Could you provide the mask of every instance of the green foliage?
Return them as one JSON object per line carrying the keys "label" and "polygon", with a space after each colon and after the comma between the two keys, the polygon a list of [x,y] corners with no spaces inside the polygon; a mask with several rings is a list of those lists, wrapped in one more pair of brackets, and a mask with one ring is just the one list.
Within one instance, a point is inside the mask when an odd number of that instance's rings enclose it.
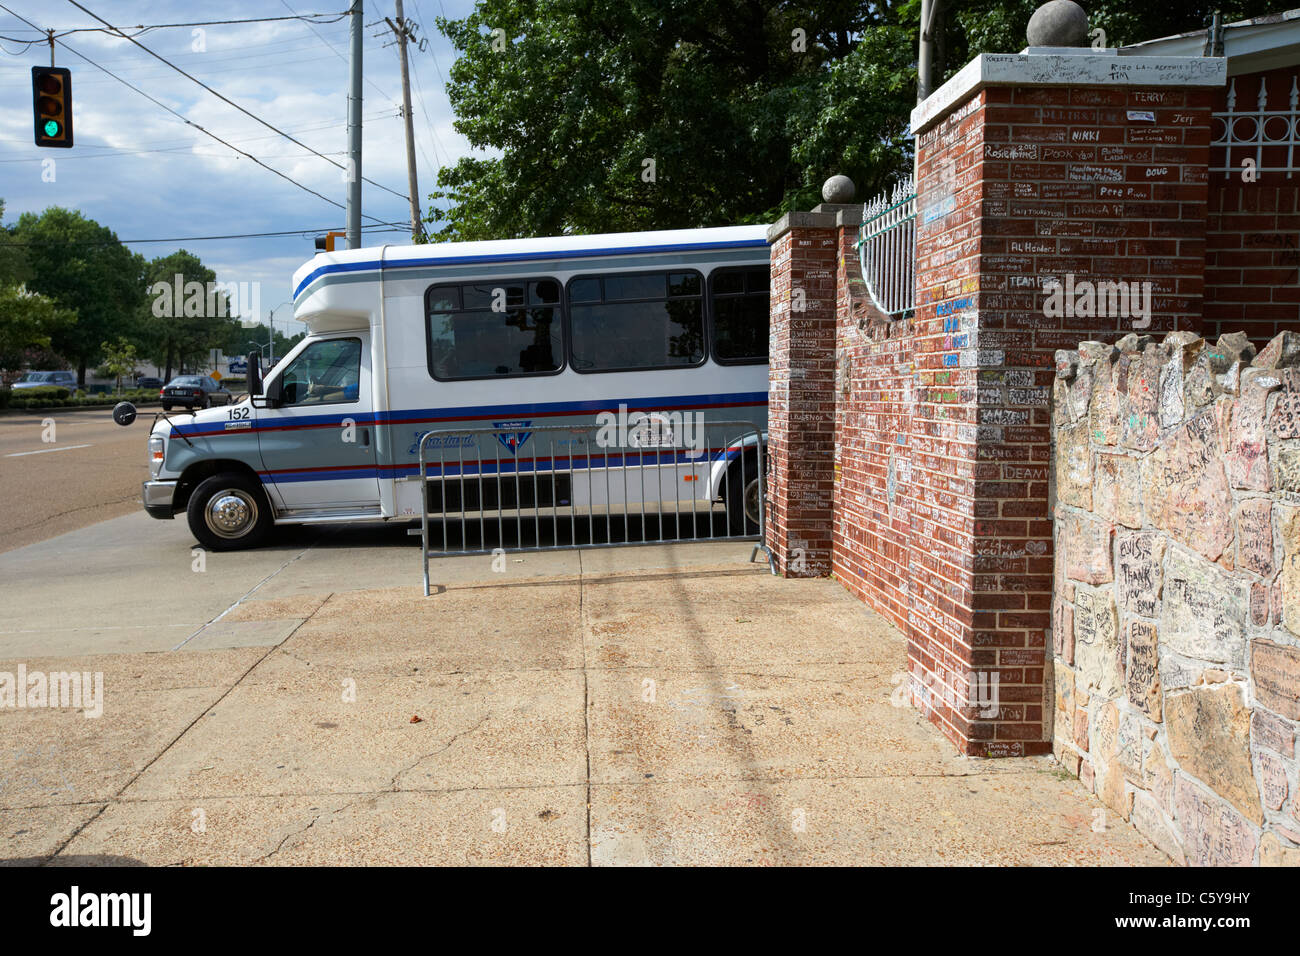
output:
{"label": "green foliage", "polygon": [[[0,408],[8,407],[17,410],[36,410],[67,407],[110,407],[124,400],[140,406],[161,404],[156,390],[130,390],[120,394],[88,395],[83,394],[69,395],[67,389],[60,389],[64,395],[45,394],[46,389],[33,389],[31,390],[20,390],[7,397],[0,393]],[[33,396],[32,392],[41,393]]]}
{"label": "green foliage", "polygon": [[[897,25],[897,3],[808,2],[772,5],[711,0],[648,0],[634,4],[601,4],[583,0],[482,0],[465,20],[437,22],[461,54],[452,70],[447,92],[458,117],[457,127],[475,147],[501,152],[499,157],[470,156],[440,172],[438,198],[456,204],[433,218],[444,222],[439,239],[465,239],[728,224],[770,218],[770,211],[797,203],[832,173],[845,172],[866,189],[882,184],[908,165],[905,122],[912,97],[910,45]],[[491,30],[505,30],[505,49],[495,50]],[[862,122],[864,111],[880,123]],[[652,182],[645,161],[654,160]]]}
{"label": "green foliage", "polygon": [[[777,4],[745,0],[645,0],[618,4],[593,0],[480,0],[465,19],[436,21],[460,55],[450,71],[448,90],[458,129],[479,152],[441,170],[429,217],[442,241],[686,227],[770,221],[789,208],[808,208],[820,200],[820,184],[838,172],[853,178],[863,200],[890,185],[912,165],[908,120],[914,99],[921,0],[790,0]],[[1041,0],[947,0],[936,25],[936,85],[981,52],[1017,52],[1026,46],[1025,27]],[[1285,9],[1282,2],[1194,0],[1157,5],[1139,0],[1087,0],[1082,4],[1113,46],[1202,28],[1216,6],[1231,20]],[[655,160],[654,182],[643,179],[645,159]],[[795,30],[806,31],[806,51],[797,53]]]}
{"label": "green foliage", "polygon": [[0,410],[9,407],[10,402],[12,395],[12,389],[5,387],[0,387]]}
{"label": "green foliage", "polygon": [[[168,374],[176,367],[196,367],[206,365],[211,348],[224,348],[225,343],[243,332],[237,319],[230,315],[225,293],[217,292],[209,299],[205,294],[200,301],[185,291],[185,283],[198,283],[204,287],[216,281],[216,273],[204,265],[198,256],[183,250],[152,260],[144,268],[144,282],[148,295],[140,311],[144,354]],[[177,300],[174,289],[178,274],[182,283],[182,296]]]}
{"label": "green foliage", "polygon": [[45,349],[50,347],[54,336],[59,335],[75,323],[76,317],[72,311],[59,308],[53,300],[16,284],[0,284],[0,367],[15,371],[25,365],[28,349]]}
{"label": "green foliage", "polygon": [[131,333],[142,297],[143,259],[122,246],[113,232],[73,210],[50,206],[40,214],[24,213],[10,232],[15,240],[25,244],[23,253],[32,272],[26,288],[50,298],[59,308],[75,312],[78,321],[60,327],[51,334],[51,347],[75,361],[84,377],[84,369],[99,360],[101,343],[109,337]]}
{"label": "green foliage", "polygon": [[68,399],[71,395],[71,390],[66,387],[58,386],[37,386],[32,388],[17,390],[23,398],[34,400],[41,399]]}
{"label": "green foliage", "polygon": [[111,344],[107,342],[101,343],[101,349],[105,357],[103,367],[106,377],[113,377],[116,381],[116,391],[120,393],[122,378],[134,374],[139,361],[136,347],[125,339],[119,337],[117,341]]}

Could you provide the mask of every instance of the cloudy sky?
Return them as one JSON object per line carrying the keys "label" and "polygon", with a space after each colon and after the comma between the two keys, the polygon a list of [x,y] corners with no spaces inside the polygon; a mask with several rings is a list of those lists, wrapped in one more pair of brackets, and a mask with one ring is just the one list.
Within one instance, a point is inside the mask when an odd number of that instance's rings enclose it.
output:
{"label": "cloudy sky", "polygon": [[[303,236],[129,244],[149,259],[183,247],[198,255],[224,281],[261,283],[262,315],[289,297],[291,272],[314,254],[312,236],[325,228],[343,229],[344,213],[224,147],[66,49],[56,48],[56,64],[72,69],[74,146],[71,150],[37,148],[33,142],[30,67],[48,63],[48,45],[13,42],[37,36],[36,30],[0,9],[0,197],[5,200],[5,222],[52,205],[75,208],[129,240],[304,230]],[[200,37],[190,27],[149,30],[138,41],[269,123],[340,162],[345,162],[348,73],[348,23],[345,17],[333,23],[276,22],[205,27]],[[341,171],[254,121],[124,39],[97,32],[75,32],[62,42],[193,121],[313,190],[342,204],[346,188]],[[391,0],[365,0],[366,28],[363,99],[363,174],[399,195],[363,183],[362,212],[384,222],[409,222],[398,53],[381,18],[395,15]],[[434,16],[464,17],[474,0],[405,0],[405,16],[418,23],[427,50],[411,49],[411,80],[421,209],[426,211],[438,168],[469,152],[468,144],[454,130],[443,81],[454,58],[449,44],[436,30]],[[83,6],[122,29],[143,25],[341,12],[349,0],[265,0],[216,4],[162,0],[83,0]],[[99,26],[94,19],[64,0],[0,0],[3,6],[43,28],[64,29]],[[367,230],[366,244],[409,241],[409,229],[384,232]],[[55,159],[54,183],[42,180],[42,160]],[[277,310],[276,327],[290,309]]]}

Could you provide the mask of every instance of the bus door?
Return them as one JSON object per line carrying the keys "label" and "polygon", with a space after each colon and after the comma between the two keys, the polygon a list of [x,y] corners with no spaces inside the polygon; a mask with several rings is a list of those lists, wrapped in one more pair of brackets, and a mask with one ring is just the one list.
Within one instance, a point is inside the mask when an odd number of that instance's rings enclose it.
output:
{"label": "bus door", "polygon": [[288,517],[301,512],[361,513],[379,510],[379,491],[368,329],[318,337],[273,374],[281,377],[281,402],[277,407],[259,409],[257,424],[264,483]]}

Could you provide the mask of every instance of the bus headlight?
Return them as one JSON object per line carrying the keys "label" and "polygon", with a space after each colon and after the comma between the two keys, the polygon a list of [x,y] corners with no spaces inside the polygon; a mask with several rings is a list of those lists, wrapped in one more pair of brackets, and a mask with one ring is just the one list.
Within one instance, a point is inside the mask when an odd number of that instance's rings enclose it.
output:
{"label": "bus headlight", "polygon": [[148,444],[151,474],[155,478],[159,473],[163,463],[165,451],[165,442],[162,436],[150,436]]}

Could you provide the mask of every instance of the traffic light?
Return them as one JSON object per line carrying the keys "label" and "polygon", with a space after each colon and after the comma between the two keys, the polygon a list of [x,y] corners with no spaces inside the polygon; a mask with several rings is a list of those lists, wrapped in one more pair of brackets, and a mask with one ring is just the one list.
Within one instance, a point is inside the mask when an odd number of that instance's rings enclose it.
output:
{"label": "traffic light", "polygon": [[70,71],[66,68],[33,66],[32,79],[36,146],[68,148],[73,147],[73,127]]}
{"label": "traffic light", "polygon": [[315,247],[318,251],[333,252],[336,238],[347,236],[345,232],[332,232],[328,232],[325,236],[315,237]]}

